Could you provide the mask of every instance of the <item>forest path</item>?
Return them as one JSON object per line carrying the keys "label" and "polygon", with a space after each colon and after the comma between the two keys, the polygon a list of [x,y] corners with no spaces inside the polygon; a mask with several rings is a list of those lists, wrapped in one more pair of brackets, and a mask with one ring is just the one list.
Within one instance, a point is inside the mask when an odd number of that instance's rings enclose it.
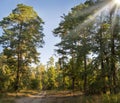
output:
{"label": "forest path", "polygon": [[36,94],[32,94],[26,97],[26,96],[19,97],[15,99],[15,103],[82,103],[80,102],[81,100],[81,94],[79,93],[74,93],[67,91],[69,92],[64,91],[60,93],[59,91],[59,93],[55,92],[51,93],[50,94],[45,91],[43,91],[41,92]]}
{"label": "forest path", "polygon": [[15,102],[18,103],[45,103],[44,100],[45,100],[46,92],[44,91],[36,95],[31,95],[28,97],[21,97],[16,99]]}

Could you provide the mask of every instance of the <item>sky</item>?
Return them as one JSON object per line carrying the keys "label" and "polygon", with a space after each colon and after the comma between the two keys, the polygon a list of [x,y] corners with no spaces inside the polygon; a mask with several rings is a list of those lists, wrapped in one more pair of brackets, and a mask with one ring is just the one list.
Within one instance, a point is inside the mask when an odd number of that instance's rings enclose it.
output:
{"label": "sky", "polygon": [[[0,20],[2,20],[2,18],[7,16],[11,13],[13,9],[15,9],[17,4],[21,4],[22,3],[29,6],[32,6],[34,10],[35,10],[45,23],[43,26],[44,30],[43,31],[45,36],[44,38],[45,44],[42,49],[41,47],[39,50],[40,54],[41,52],[40,58],[40,62],[44,64],[46,64],[50,57],[53,56],[55,60],[56,61],[57,61],[57,57],[54,56],[56,47],[54,45],[60,42],[60,39],[58,37],[54,37],[53,33],[51,32],[57,27],[58,27],[59,24],[61,20],[62,20],[60,16],[64,15],[62,14],[67,14],[70,10],[70,9],[79,4],[84,2],[86,0],[1,0],[0,5]],[[2,32],[0,28],[0,35],[2,35]],[[2,50],[2,49],[0,50],[1,52]]]}

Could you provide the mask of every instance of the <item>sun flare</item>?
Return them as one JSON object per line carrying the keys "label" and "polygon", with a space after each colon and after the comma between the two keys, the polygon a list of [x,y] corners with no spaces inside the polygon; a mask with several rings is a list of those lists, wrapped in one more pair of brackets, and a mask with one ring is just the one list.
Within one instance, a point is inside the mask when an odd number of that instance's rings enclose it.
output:
{"label": "sun flare", "polygon": [[114,2],[118,5],[120,5],[120,0],[114,0]]}

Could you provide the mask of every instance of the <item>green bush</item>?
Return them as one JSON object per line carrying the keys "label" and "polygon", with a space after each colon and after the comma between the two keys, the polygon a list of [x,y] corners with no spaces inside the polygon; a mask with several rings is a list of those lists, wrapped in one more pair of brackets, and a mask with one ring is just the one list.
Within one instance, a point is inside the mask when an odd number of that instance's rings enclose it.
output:
{"label": "green bush", "polygon": [[120,95],[119,94],[117,95],[103,95],[103,103],[120,103]]}
{"label": "green bush", "polygon": [[35,90],[40,89],[40,81],[36,79],[32,79],[31,82],[31,87],[30,85],[31,89]]}

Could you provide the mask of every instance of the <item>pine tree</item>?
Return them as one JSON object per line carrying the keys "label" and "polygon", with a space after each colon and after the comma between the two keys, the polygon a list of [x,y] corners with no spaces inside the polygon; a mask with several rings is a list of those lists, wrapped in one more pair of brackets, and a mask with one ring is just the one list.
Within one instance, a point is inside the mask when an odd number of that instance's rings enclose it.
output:
{"label": "pine tree", "polygon": [[20,81],[21,76],[25,73],[31,64],[32,63],[36,63],[40,60],[38,58],[39,54],[37,50],[37,47],[42,47],[43,43],[44,43],[43,39],[44,35],[42,32],[43,28],[42,27],[43,22],[42,20],[33,9],[32,7],[21,4],[18,4],[17,6],[12,12],[9,16],[5,17],[4,17],[2,21],[0,21],[0,25],[3,29],[3,34],[0,38],[0,42],[3,47],[3,52],[5,56],[6,54],[8,61],[9,65],[9,67],[11,62],[11,66],[15,69],[16,73],[15,87],[13,88],[16,90],[18,90],[20,86]]}

